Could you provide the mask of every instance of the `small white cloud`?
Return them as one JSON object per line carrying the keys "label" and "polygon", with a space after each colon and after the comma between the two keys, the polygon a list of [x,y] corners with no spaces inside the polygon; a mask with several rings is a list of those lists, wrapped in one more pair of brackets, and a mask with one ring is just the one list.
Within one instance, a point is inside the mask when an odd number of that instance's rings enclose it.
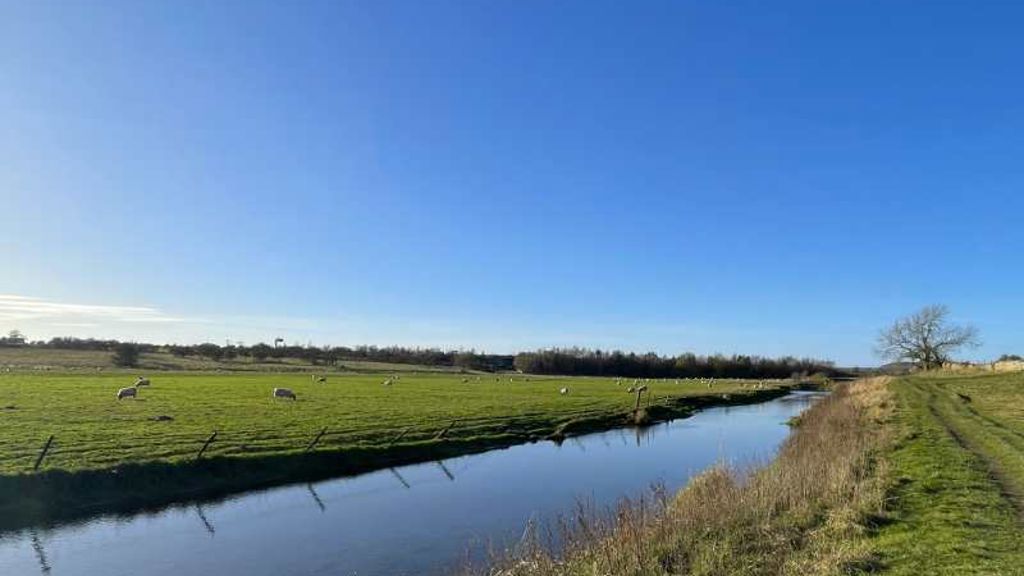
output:
{"label": "small white cloud", "polygon": [[0,320],[44,320],[54,324],[58,321],[66,325],[91,325],[98,321],[107,321],[141,323],[158,323],[181,322],[185,319],[173,317],[153,307],[115,306],[62,303],[31,297],[0,294]]}

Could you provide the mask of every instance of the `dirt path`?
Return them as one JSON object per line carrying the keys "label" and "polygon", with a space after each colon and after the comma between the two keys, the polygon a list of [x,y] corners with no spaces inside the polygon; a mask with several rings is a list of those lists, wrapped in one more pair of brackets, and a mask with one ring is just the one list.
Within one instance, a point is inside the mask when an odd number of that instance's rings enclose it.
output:
{"label": "dirt path", "polygon": [[[944,388],[933,384],[915,383],[914,386],[927,396],[927,406],[930,412],[962,449],[968,451],[984,465],[990,478],[998,487],[1001,494],[1016,512],[1019,520],[1024,524],[1024,480],[1011,471],[1017,467],[1006,461],[1012,459],[1024,463],[1024,436],[992,418],[981,414],[963,400]],[[998,455],[993,445],[1000,445],[1004,448]]]}

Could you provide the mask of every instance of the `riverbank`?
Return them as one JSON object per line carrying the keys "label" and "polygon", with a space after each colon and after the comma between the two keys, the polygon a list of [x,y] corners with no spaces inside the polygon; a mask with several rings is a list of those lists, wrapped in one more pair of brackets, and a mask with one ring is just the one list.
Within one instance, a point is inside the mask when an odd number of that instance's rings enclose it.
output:
{"label": "riverbank", "polygon": [[[370,377],[333,378],[325,385],[293,377],[290,384],[301,395],[298,403],[262,398],[238,399],[282,380],[280,376],[153,375],[152,388],[142,390],[144,402],[118,403],[95,392],[114,385],[114,376],[95,376],[83,381],[81,376],[13,376],[0,381],[0,395],[17,408],[4,414],[6,440],[18,439],[20,433],[57,430],[54,454],[46,456],[43,472],[0,475],[0,530],[63,522],[102,513],[128,513],[185,501],[201,501],[268,486],[355,474],[405,464],[438,460],[549,438],[558,439],[636,423],[635,398],[612,379],[526,378],[488,382],[436,376],[405,376],[388,386]],[[755,403],[784,395],[791,388],[778,382],[763,387],[740,381],[717,382],[710,388],[700,382],[648,382],[651,396],[641,398],[641,420],[653,422],[682,417],[709,406]],[[17,458],[2,460],[12,469],[23,465],[39,449],[16,451],[8,441],[5,449]],[[200,460],[195,457],[207,435],[200,426],[219,427],[219,436]],[[285,435],[252,428],[262,417],[281,422]],[[54,396],[71,406],[61,412],[32,402],[48,404]],[[173,411],[172,421],[158,422],[151,415]],[[358,420],[339,424],[343,416],[356,416]],[[236,405],[226,419],[224,404]]]}
{"label": "riverbank", "polygon": [[700,574],[785,575],[891,574],[898,575],[1024,575],[1024,374],[972,375],[928,373],[902,378],[873,378],[842,385],[794,421],[796,426],[774,462],[753,472],[719,467],[704,472],[679,493],[624,504],[613,517],[575,516],[557,550],[536,539],[506,553],[498,563],[468,571],[491,576],[565,576],[603,573],[622,575]]}
{"label": "riverbank", "polygon": [[581,513],[564,523],[560,548],[552,549],[540,538],[530,539],[495,565],[468,571],[493,576],[709,574],[774,575],[840,574],[871,570],[874,559],[867,537],[870,527],[884,512],[887,473],[881,455],[889,442],[888,423],[891,418],[891,393],[886,379],[871,379],[840,385],[835,392],[806,411],[772,463],[751,473],[722,466],[707,470],[676,495],[654,493],[651,498],[623,503],[612,516]]}

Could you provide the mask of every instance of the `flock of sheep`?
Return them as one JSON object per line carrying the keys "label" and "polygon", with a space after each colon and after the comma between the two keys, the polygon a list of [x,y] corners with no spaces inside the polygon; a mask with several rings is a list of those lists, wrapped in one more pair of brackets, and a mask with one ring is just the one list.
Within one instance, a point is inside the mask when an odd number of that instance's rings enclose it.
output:
{"label": "flock of sheep", "polygon": [[[142,376],[138,376],[133,386],[119,389],[117,393],[117,399],[137,398],[139,389],[150,385],[150,380]],[[272,398],[277,398],[297,400],[297,396],[291,388],[275,387],[272,391]],[[648,390],[647,383],[651,382],[650,378],[640,379],[633,379],[633,384],[626,389],[627,393],[639,393]],[[757,383],[744,383],[740,386],[744,389],[762,390],[769,388],[765,380],[761,380]],[[701,378],[699,382],[711,390],[715,382],[715,378]],[[396,381],[400,380],[400,376],[394,375],[384,380],[382,384],[388,387],[392,386]],[[312,375],[311,378],[314,383],[327,383],[327,377],[322,375]],[[566,386],[559,389],[559,394],[566,395],[570,393],[570,388]],[[621,377],[615,380],[616,385],[623,385],[624,381]],[[463,378],[461,383],[468,383],[470,378]],[[474,377],[477,382],[481,381],[481,376]],[[514,382],[514,377],[509,377],[509,383]],[[675,384],[680,384],[680,379],[674,379]],[[495,378],[495,382],[500,382],[500,378]],[[529,382],[529,378],[525,377],[524,381]]]}
{"label": "flock of sheep", "polygon": [[[138,376],[134,384],[130,387],[123,388],[119,389],[116,396],[117,400],[129,398],[133,399],[138,397],[138,392],[141,387],[149,386],[151,383],[149,379],[142,376]],[[271,397],[275,399],[279,398],[297,400],[297,396],[291,388],[277,387],[273,388]],[[400,380],[400,376],[394,375],[383,381],[383,386],[390,386],[396,381]],[[314,383],[327,383],[327,377],[320,375],[312,375],[311,378]]]}

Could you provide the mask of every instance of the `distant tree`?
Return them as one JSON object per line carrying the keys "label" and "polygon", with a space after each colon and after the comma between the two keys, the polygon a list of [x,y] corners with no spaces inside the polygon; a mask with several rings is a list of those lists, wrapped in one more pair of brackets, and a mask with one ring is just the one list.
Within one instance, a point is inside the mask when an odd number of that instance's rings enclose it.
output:
{"label": "distant tree", "polygon": [[1004,354],[998,358],[998,361],[1024,361],[1024,357],[1016,354]]}
{"label": "distant tree", "polygon": [[0,346],[24,346],[27,342],[26,337],[18,330],[11,330],[6,337],[0,339]]}
{"label": "distant tree", "polygon": [[258,361],[263,361],[274,352],[272,348],[264,343],[260,343],[251,347],[250,352],[251,357]]}
{"label": "distant tree", "polygon": [[135,343],[122,342],[117,344],[114,348],[114,354],[112,360],[115,366],[122,367],[137,367],[141,348]]}
{"label": "distant tree", "polygon": [[948,320],[949,309],[943,305],[930,305],[907,317],[899,320],[879,334],[876,351],[880,357],[893,361],[910,360],[925,369],[938,367],[950,359],[952,354],[964,348],[975,347],[979,344],[977,329],[970,325],[953,325]]}
{"label": "distant tree", "polygon": [[195,347],[196,352],[201,356],[214,360],[220,360],[223,356],[223,351],[221,347],[212,343],[204,343]]}

